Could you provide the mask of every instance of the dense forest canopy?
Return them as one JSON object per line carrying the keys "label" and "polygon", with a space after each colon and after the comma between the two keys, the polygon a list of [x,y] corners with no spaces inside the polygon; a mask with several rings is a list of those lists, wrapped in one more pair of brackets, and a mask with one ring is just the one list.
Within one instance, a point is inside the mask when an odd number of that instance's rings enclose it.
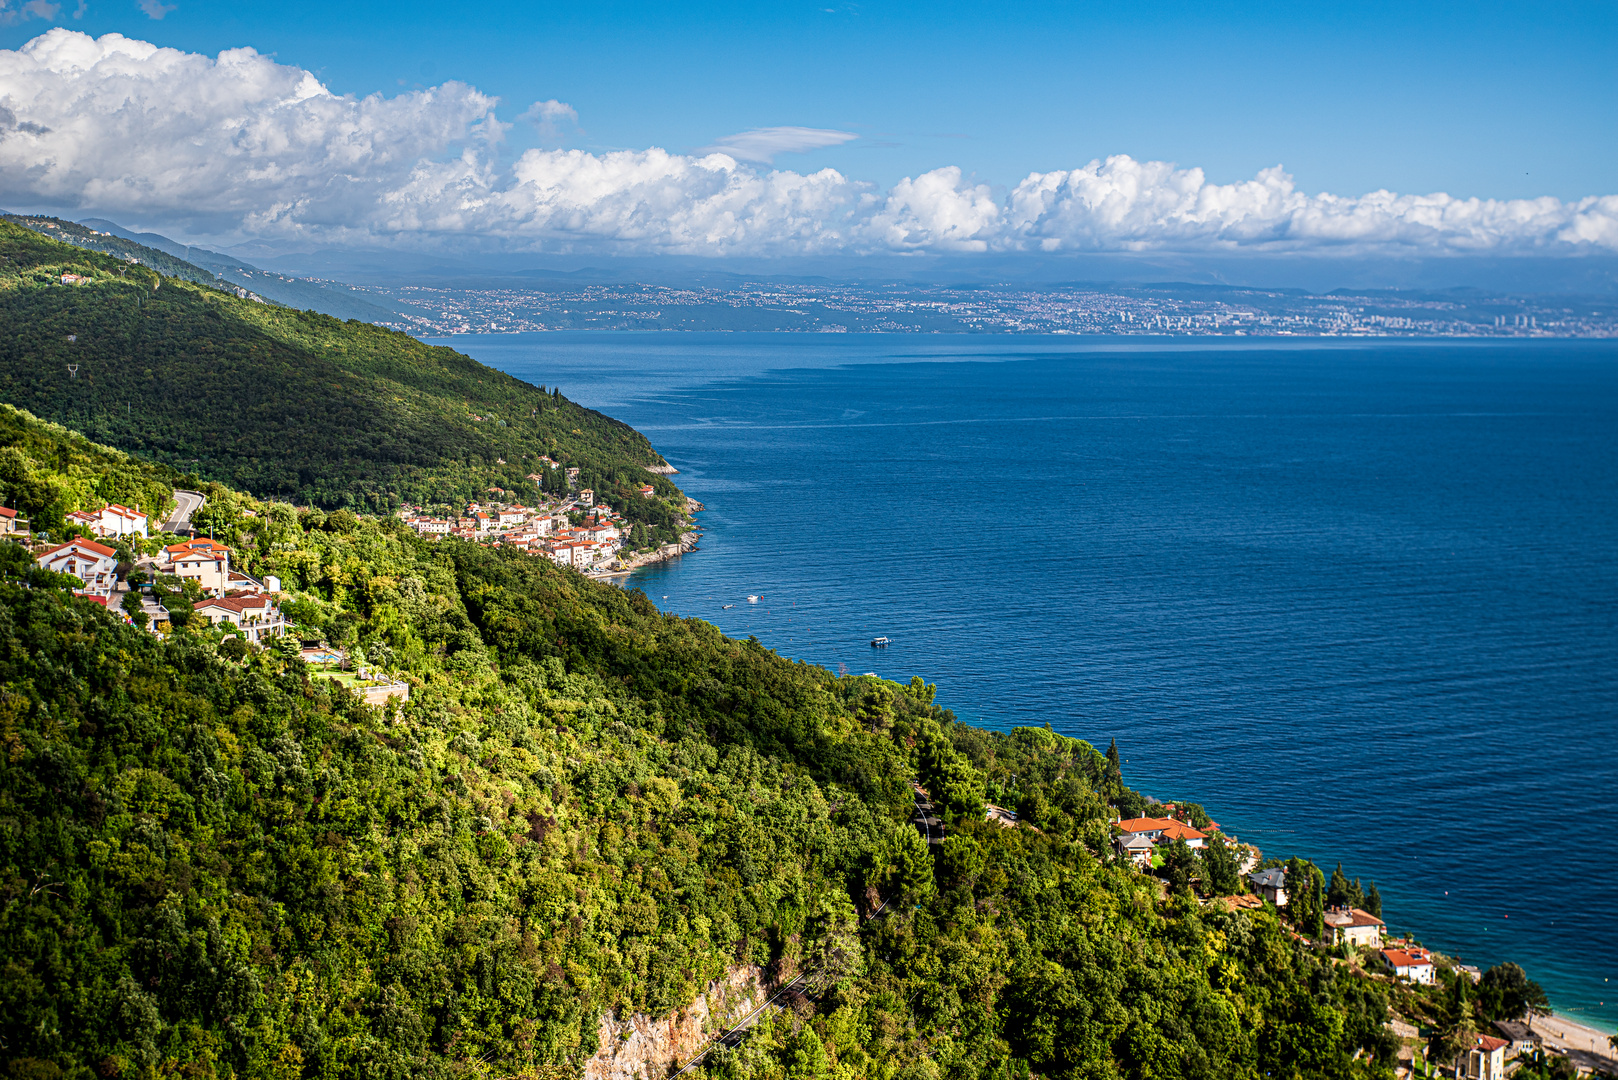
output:
{"label": "dense forest canopy", "polygon": [[[677,487],[644,468],[664,463],[645,438],[628,426],[458,354],[380,327],[256,302],[42,236],[12,223],[0,222],[0,321],[9,331],[0,342],[0,399],[182,473],[267,497],[381,512],[405,502],[453,503],[486,496],[491,486],[533,499],[542,454],[580,469],[579,483],[649,526],[670,526],[684,507]],[[640,499],[636,489],[652,483],[659,498]]]}

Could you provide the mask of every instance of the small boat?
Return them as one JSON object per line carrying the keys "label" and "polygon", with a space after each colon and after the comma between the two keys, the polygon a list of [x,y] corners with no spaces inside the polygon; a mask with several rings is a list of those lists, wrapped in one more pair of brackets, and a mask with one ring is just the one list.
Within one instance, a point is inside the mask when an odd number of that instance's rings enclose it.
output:
{"label": "small boat", "polygon": [[728,610],[734,607],[734,604],[722,604],[722,610]]}
{"label": "small boat", "polygon": [[756,595],[750,595],[746,598],[748,603],[756,603],[759,601],[760,597]]}
{"label": "small boat", "polygon": [[872,639],[870,643],[873,648],[880,648],[885,647],[890,643],[890,639],[885,636],[880,636]]}

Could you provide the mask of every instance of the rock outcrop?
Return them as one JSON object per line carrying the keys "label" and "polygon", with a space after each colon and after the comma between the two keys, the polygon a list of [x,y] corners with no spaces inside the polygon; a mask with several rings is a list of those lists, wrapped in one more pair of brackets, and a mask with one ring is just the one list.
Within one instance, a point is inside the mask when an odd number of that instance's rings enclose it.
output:
{"label": "rock outcrop", "polygon": [[730,968],[723,979],[714,982],[689,1006],[658,1018],[640,1012],[620,1019],[609,1013],[600,1017],[598,1052],[584,1065],[584,1080],[660,1080],[671,1072],[671,1066],[684,1065],[716,1032],[728,1029],[763,1003],[767,996],[762,984],[763,972],[755,965],[740,965]]}

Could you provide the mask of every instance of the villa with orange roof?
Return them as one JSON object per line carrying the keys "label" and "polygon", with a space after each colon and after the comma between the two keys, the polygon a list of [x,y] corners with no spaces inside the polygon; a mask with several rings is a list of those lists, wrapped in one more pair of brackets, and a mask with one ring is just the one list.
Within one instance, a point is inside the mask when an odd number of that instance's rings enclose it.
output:
{"label": "villa with orange roof", "polygon": [[195,538],[165,547],[162,554],[162,567],[168,572],[183,579],[196,580],[205,592],[221,595],[231,588],[230,548],[209,538]]}
{"label": "villa with orange roof", "polygon": [[1418,947],[1410,947],[1405,949],[1384,948],[1380,954],[1393,969],[1396,976],[1418,984],[1431,985],[1434,981],[1434,965],[1430,953]]}
{"label": "villa with orange roof", "polygon": [[1456,1080],[1503,1080],[1506,1075],[1505,1051],[1510,1044],[1508,1040],[1492,1036],[1478,1034],[1473,1036],[1457,1057],[1455,1068]]}
{"label": "villa with orange roof", "polygon": [[240,595],[231,597],[212,598],[193,604],[193,611],[212,624],[227,622],[236,627],[248,641],[261,646],[267,638],[278,636],[285,632],[286,624],[275,601],[269,597],[261,595]]}
{"label": "villa with orange roof", "polygon": [[1382,931],[1386,924],[1382,920],[1360,909],[1346,906],[1327,908],[1323,917],[1325,939],[1332,944],[1348,944],[1358,947],[1380,948]]}

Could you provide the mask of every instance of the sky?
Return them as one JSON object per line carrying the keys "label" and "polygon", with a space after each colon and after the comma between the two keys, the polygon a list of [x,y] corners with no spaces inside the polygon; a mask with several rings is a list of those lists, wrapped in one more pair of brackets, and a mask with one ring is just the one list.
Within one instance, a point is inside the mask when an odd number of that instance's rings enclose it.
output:
{"label": "sky", "polygon": [[1618,4],[874,3],[468,5],[159,0],[0,0],[0,207],[100,216],[193,239],[270,239],[288,243],[762,256],[837,253],[1183,251],[1613,255],[1618,242]]}

